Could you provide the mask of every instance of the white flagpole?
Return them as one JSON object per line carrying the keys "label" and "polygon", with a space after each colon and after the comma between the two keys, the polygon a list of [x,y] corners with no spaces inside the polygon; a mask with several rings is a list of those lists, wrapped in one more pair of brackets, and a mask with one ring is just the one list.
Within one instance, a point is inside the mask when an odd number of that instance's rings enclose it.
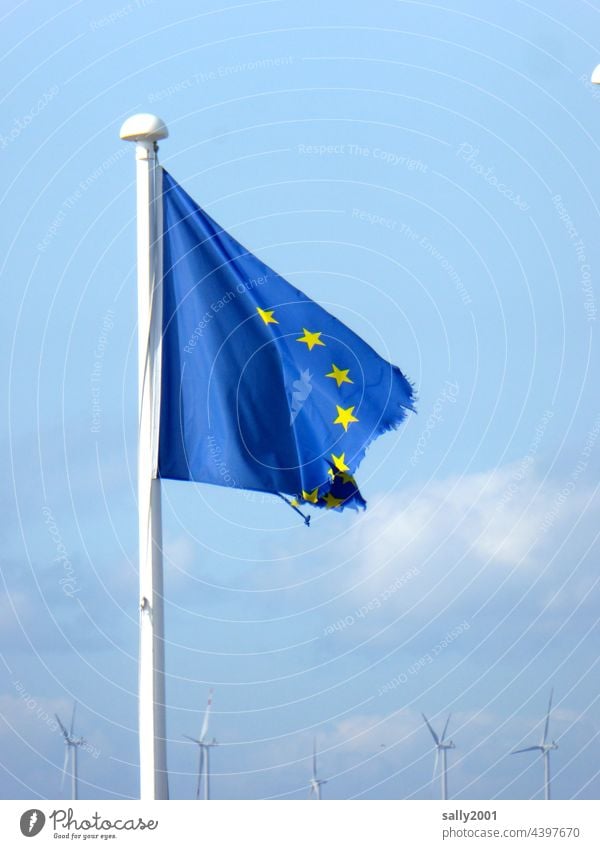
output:
{"label": "white flagpole", "polygon": [[137,202],[138,364],[138,489],[140,613],[139,700],[140,797],[144,801],[168,798],[165,707],[163,585],[160,484],[157,478],[157,438],[159,421],[161,284],[162,275],[158,208],[160,172],[156,162],[157,141],[168,136],[168,131],[163,121],[154,115],[138,114],[127,119],[121,128],[120,139],[136,142]]}

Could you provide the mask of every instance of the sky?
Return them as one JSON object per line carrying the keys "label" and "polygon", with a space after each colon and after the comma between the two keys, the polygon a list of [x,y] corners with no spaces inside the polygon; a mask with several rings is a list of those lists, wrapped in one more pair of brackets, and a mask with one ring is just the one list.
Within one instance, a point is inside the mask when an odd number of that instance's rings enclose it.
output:
{"label": "sky", "polygon": [[67,721],[77,701],[76,731],[88,741],[79,758],[81,799],[128,799],[139,794],[137,722],[137,616],[135,166],[133,145],[119,141],[119,126],[133,112],[156,112],[169,126],[158,156],[176,180],[235,238],[356,331],[411,379],[418,393],[418,413],[371,446],[357,474],[367,511],[316,511],[310,529],[276,497],[171,480],[163,483],[168,759],[171,798],[193,798],[197,752],[181,735],[198,735],[209,689],[214,687],[212,792],[219,799],[307,799],[313,741],[316,737],[325,799],[438,799],[439,775],[432,781],[434,749],[421,713],[440,731],[450,713],[449,795],[457,799],[541,798],[543,767],[537,754],[509,754],[539,741],[552,687],[553,796],[593,800],[600,793],[598,712],[600,404],[597,379],[600,236],[600,94],[588,82],[600,56],[590,37],[600,23],[600,2],[519,0],[347,3],[280,0],[199,4],[184,0],[2,3],[1,209],[0,248],[3,306],[0,314],[2,521],[0,604],[0,798],[60,799],[64,747],[54,714]]}

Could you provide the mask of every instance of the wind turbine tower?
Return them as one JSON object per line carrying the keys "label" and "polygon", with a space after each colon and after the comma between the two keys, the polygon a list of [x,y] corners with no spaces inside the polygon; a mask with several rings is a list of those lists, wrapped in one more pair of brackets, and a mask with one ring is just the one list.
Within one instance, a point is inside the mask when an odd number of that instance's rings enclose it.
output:
{"label": "wind turbine tower", "polygon": [[200,736],[199,738],[192,738],[187,735],[183,735],[185,739],[198,745],[199,749],[199,759],[197,781],[196,799],[201,799],[201,791],[202,779],[204,775],[204,800],[210,800],[210,749],[218,744],[214,737],[211,741],[207,741],[209,718],[212,705],[212,700],[213,692],[211,688],[209,695]]}
{"label": "wind turbine tower", "polygon": [[511,754],[515,754],[532,751],[537,751],[542,754],[544,762],[544,792],[546,800],[551,800],[551,794],[550,756],[550,751],[558,749],[558,746],[553,739],[549,744],[548,740],[549,722],[553,696],[553,688],[550,695],[543,733],[540,744],[513,751]]}
{"label": "wind turbine tower", "polygon": [[65,743],[65,755],[62,773],[61,784],[61,790],[64,786],[64,782],[67,771],[69,756],[71,757],[71,763],[72,799],[77,801],[78,797],[77,751],[78,747],[82,746],[86,742],[82,737],[76,738],[74,735],[74,727],[76,708],[76,701],[74,704],[69,732],[56,713],[55,717],[59,725],[63,735]]}
{"label": "wind turbine tower", "polygon": [[312,774],[309,784],[309,799],[314,797],[317,801],[322,799],[321,788],[322,785],[327,783],[327,780],[319,779],[317,772],[317,751],[316,738],[314,738],[313,743]]}
{"label": "wind turbine tower", "polygon": [[439,759],[441,754],[441,798],[446,801],[448,797],[447,790],[447,750],[456,748],[452,740],[446,741],[446,736],[451,714],[448,717],[441,737],[438,737],[428,720],[426,716],[422,714],[424,720],[431,734],[435,744],[436,750],[432,780],[432,782],[435,778]]}

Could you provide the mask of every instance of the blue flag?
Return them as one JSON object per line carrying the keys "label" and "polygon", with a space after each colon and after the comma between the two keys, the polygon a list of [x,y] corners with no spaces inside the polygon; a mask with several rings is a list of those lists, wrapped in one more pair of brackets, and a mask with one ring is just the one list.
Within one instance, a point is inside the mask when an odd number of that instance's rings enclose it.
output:
{"label": "blue flag", "polygon": [[292,496],[292,505],[309,504],[329,508],[366,505],[353,476],[370,442],[385,431],[398,427],[413,404],[413,390],[401,371],[381,358],[355,333],[245,249],[200,208],[163,169],[163,322],[159,465],[159,477],[200,482]]}

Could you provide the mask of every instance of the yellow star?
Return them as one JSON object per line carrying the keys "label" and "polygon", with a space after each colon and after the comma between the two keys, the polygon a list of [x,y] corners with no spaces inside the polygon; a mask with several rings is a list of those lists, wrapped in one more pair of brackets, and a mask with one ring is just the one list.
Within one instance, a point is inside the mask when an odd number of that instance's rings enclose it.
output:
{"label": "yellow star", "polygon": [[290,501],[290,505],[293,507],[298,507],[300,506],[300,502],[296,499],[295,498]]}
{"label": "yellow star", "polygon": [[349,466],[346,465],[345,460],[345,452],[337,456],[332,453],[331,456],[335,467],[339,472],[344,472],[349,470]]}
{"label": "yellow star", "polygon": [[256,307],[258,313],[261,318],[265,324],[275,323],[279,323],[274,317],[274,310],[264,310],[259,307]]}
{"label": "yellow star", "polygon": [[318,487],[310,492],[302,491],[302,497],[305,501],[316,504],[318,501]]}
{"label": "yellow star", "polygon": [[324,376],[337,380],[336,381],[338,389],[343,383],[348,383],[352,384],[354,382],[348,377],[349,369],[340,369],[334,364],[332,364],[332,372]]}
{"label": "yellow star", "polygon": [[311,332],[304,328],[303,329],[303,336],[295,340],[299,342],[303,342],[307,344],[309,350],[312,350],[314,346],[325,346],[325,343],[320,340],[321,332]]}
{"label": "yellow star", "polygon": [[354,477],[345,473],[340,473],[339,476],[343,484],[351,484],[355,486],[356,486],[356,483]]}
{"label": "yellow star", "polygon": [[358,421],[360,420],[353,415],[354,405],[345,409],[336,404],[338,416],[333,422],[335,424],[339,424],[343,426],[345,431],[347,432],[349,423]]}
{"label": "yellow star", "polygon": [[324,496],[324,500],[326,504],[326,508],[329,509],[336,508],[343,503],[342,499],[337,498],[333,496],[331,492],[329,492]]}

